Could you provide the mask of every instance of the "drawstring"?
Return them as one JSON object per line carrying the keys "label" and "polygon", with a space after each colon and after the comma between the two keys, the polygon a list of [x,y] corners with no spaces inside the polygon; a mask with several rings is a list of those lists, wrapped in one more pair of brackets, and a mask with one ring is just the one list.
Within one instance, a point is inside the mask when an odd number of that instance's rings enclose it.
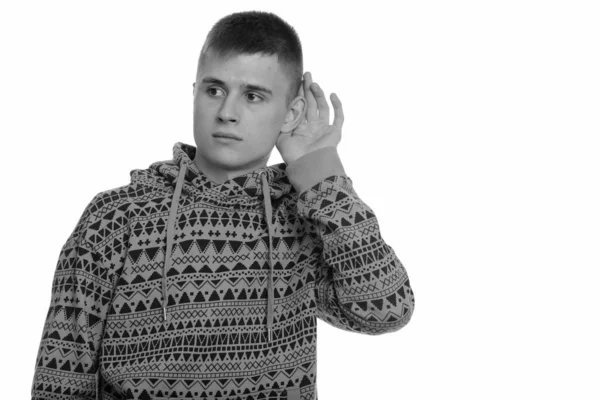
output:
{"label": "drawstring", "polygon": [[262,171],[258,174],[262,177],[263,189],[263,197],[265,205],[266,216],[268,231],[269,245],[268,243],[269,255],[269,276],[268,287],[267,310],[267,325],[268,341],[270,342],[272,339],[273,311],[273,273],[272,250],[271,235],[272,237],[272,208],[271,203],[270,188],[268,183],[266,171]]}
{"label": "drawstring", "polygon": [[173,238],[174,222],[177,213],[177,209],[185,175],[187,165],[182,162],[179,174],[171,205],[170,212],[167,223],[167,243],[165,260],[162,279],[163,305],[163,319],[165,322],[167,318],[166,309],[167,302],[166,283],[166,274],[171,265],[171,251]]}
{"label": "drawstring", "polygon": [[[268,246],[269,258],[269,276],[268,287],[267,310],[267,327],[268,341],[272,340],[273,311],[274,303],[272,248],[272,211],[270,191],[266,171],[262,171],[258,174],[262,177],[263,192],[263,196],[265,207],[269,242]],[[162,285],[163,301],[162,305],[163,311],[163,320],[167,321],[167,313],[166,309],[167,303],[166,280],[166,274],[171,266],[171,254],[175,219],[177,214],[177,209],[185,175],[187,164],[181,162],[181,167],[179,173],[167,223],[167,240],[165,260],[162,279]]]}

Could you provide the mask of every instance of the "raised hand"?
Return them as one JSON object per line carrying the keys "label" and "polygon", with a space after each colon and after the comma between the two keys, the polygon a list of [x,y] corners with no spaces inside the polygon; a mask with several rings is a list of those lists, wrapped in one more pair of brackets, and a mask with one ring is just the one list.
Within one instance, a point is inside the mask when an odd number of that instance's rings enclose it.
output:
{"label": "raised hand", "polygon": [[332,146],[337,146],[341,140],[341,133],[344,117],[341,101],[334,92],[330,96],[334,111],[334,120],[331,126],[329,122],[330,110],[323,90],[318,84],[312,81],[312,76],[310,72],[306,72],[298,94],[304,96],[307,102],[306,109],[306,118],[290,133],[280,133],[276,145],[285,163],[289,164],[305,154],[323,147]]}

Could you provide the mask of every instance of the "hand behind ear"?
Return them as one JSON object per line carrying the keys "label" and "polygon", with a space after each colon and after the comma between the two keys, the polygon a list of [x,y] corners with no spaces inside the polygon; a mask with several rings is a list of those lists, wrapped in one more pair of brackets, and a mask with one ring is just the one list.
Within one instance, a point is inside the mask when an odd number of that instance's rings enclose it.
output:
{"label": "hand behind ear", "polygon": [[341,101],[334,92],[330,96],[334,111],[334,119],[333,124],[329,125],[329,118],[330,110],[324,92],[319,85],[313,82],[310,72],[305,72],[303,83],[299,91],[305,98],[305,109],[301,121],[292,132],[280,133],[276,145],[284,161],[289,164],[303,155],[320,148],[331,146],[336,147],[341,140],[342,128],[344,117]]}

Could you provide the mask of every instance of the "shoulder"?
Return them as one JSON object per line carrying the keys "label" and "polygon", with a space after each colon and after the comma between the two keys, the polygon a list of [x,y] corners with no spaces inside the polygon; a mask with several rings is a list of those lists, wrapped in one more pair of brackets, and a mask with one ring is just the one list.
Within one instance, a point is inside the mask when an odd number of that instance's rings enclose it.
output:
{"label": "shoulder", "polygon": [[129,233],[129,223],[134,211],[140,203],[147,202],[155,197],[156,189],[136,183],[128,183],[128,184],[115,187],[97,192],[87,204],[71,237],[82,239],[94,247],[107,243],[107,241]]}

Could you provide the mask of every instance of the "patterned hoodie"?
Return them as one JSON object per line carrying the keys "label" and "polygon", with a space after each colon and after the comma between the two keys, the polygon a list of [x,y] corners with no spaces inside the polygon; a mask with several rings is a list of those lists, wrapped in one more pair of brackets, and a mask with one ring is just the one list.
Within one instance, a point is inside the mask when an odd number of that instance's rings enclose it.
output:
{"label": "patterned hoodie", "polygon": [[146,169],[133,169],[130,184],[95,194],[61,250],[53,279],[51,300],[42,335],[31,392],[33,399],[104,399],[317,400],[317,317],[342,330],[372,335],[394,332],[406,325],[412,316],[414,299],[406,271],[392,248],[383,241],[375,214],[355,193],[351,179],[345,174],[335,146],[312,151],[290,164],[269,165],[218,184],[210,180],[193,163],[197,148],[178,141],[173,148],[173,159],[153,163]]}

